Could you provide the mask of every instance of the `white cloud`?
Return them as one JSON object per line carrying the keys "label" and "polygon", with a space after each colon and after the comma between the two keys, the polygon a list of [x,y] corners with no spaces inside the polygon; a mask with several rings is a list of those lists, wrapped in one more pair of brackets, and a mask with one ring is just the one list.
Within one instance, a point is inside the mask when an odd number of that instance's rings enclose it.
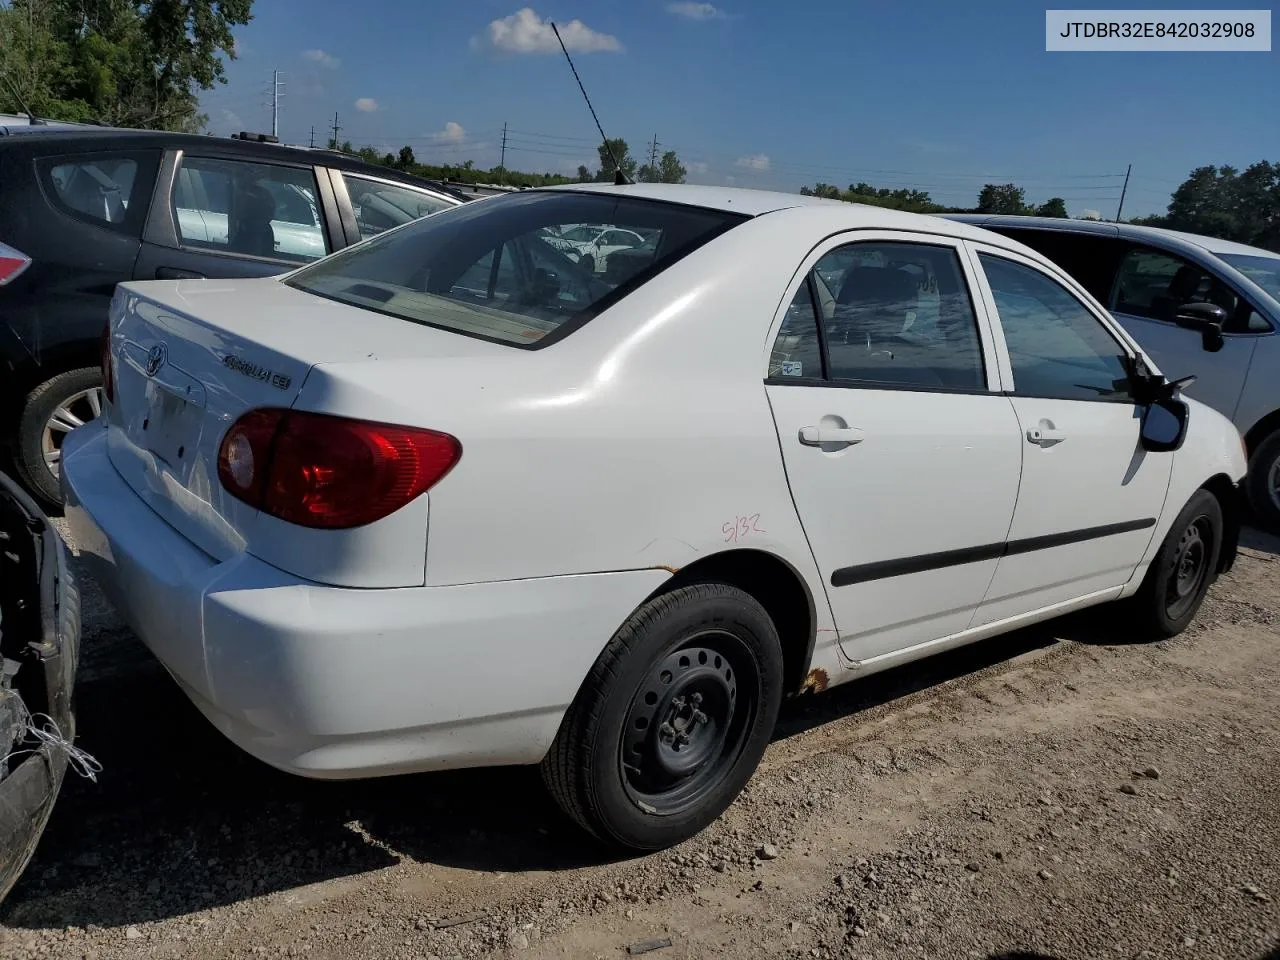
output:
{"label": "white cloud", "polygon": [[221,112],[221,117],[225,124],[236,132],[241,131],[244,127],[242,119],[236,112],[224,108]]}
{"label": "white cloud", "polygon": [[754,173],[761,173],[768,172],[771,168],[771,160],[769,156],[762,154],[750,155],[741,157],[736,160],[736,166],[745,169]]}
{"label": "white cloud", "polygon": [[667,4],[667,10],[673,14],[690,20],[703,21],[725,18],[727,16],[724,11],[707,2],[675,2]]}
{"label": "white cloud", "polygon": [[369,113],[376,112],[381,108],[376,99],[366,97],[355,100],[355,106],[358,111]]}
{"label": "white cloud", "polygon": [[466,139],[466,131],[461,125],[453,121],[450,121],[445,124],[444,128],[440,131],[430,134],[431,139],[437,142],[459,142]]}
{"label": "white cloud", "polygon": [[[560,52],[560,47],[549,21],[544,21],[531,7],[524,7],[515,14],[490,22],[484,37],[472,38],[472,49],[490,49],[495,51],[523,54],[548,54]],[[623,47],[616,37],[592,30],[579,19],[556,25],[566,48],[572,53],[621,52]]]}
{"label": "white cloud", "polygon": [[731,175],[725,177],[725,181],[727,185],[732,185],[737,182],[737,178]]}
{"label": "white cloud", "polygon": [[1101,220],[1102,218],[1100,211],[1089,209],[1085,209],[1081,211],[1081,218],[1091,220]]}
{"label": "white cloud", "polygon": [[302,58],[315,62],[328,69],[337,69],[341,64],[340,59],[333,55],[321,49],[313,49],[302,52]]}
{"label": "white cloud", "polygon": [[689,173],[698,174],[706,174],[709,169],[709,164],[705,162],[695,161],[690,161],[685,164]]}

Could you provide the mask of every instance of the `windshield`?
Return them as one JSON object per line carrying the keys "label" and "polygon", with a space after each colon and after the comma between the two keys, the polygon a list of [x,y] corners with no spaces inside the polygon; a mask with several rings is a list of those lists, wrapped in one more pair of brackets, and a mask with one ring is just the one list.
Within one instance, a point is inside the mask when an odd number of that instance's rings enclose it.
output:
{"label": "windshield", "polygon": [[[380,235],[290,275],[284,283],[307,292],[410,321],[527,348],[560,338],[698,247],[745,219],[742,215],[616,195],[566,191],[530,192],[495,197],[483,203],[459,206]],[[567,233],[585,223],[602,224],[595,231],[621,228],[653,238],[646,246],[585,255],[564,240]]]}
{"label": "windshield", "polygon": [[1234,267],[1265,290],[1274,299],[1280,302],[1280,257],[1275,257],[1229,254],[1219,254],[1220,258]]}

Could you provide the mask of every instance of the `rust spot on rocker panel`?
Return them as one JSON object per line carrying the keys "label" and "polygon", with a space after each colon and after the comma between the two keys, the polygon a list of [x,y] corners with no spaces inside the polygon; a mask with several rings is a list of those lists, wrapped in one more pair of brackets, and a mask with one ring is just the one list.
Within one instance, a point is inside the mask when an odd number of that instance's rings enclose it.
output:
{"label": "rust spot on rocker panel", "polygon": [[814,668],[807,675],[801,688],[801,692],[808,692],[819,693],[825,690],[829,685],[829,678],[827,673],[824,669],[818,668]]}

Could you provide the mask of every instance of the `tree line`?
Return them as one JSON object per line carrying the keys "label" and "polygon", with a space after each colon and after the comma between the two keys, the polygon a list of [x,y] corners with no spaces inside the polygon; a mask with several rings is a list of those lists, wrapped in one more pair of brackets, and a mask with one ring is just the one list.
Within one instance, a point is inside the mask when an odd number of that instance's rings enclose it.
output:
{"label": "tree line", "polygon": [[900,189],[876,188],[864,182],[852,184],[844,191],[833,185],[820,182],[813,187],[801,187],[800,194],[861,203],[910,212],[929,214],[948,213],[983,213],[1005,215],[1018,215],[1066,218],[1068,214],[1064,199],[1055,196],[1039,206],[1026,203],[1024,190],[1013,183],[984,185],[979,194],[977,206],[972,208],[952,207],[935,202],[927,191],[912,189]]}
{"label": "tree line", "polygon": [[[1130,219],[1133,224],[1155,226],[1215,237],[1280,252],[1280,163],[1261,161],[1241,171],[1231,166],[1208,166],[1196,168],[1172,194],[1166,213]],[[976,213],[1067,218],[1068,212],[1063,198],[1055,197],[1039,205],[1027,204],[1024,190],[1013,183],[983,185],[974,207],[954,207],[936,203],[925,190],[876,188],[862,181],[843,190],[827,183],[801,187],[801,194],[868,204],[917,213]]]}
{"label": "tree line", "polygon": [[580,182],[612,182],[619,168],[629,180],[641,182],[684,183],[688,172],[675,151],[665,151],[651,163],[640,164],[631,154],[626,140],[618,138],[596,147],[600,165],[593,171],[585,165],[579,165],[576,176],[553,173],[528,173],[500,166],[478,168],[471,159],[455,164],[436,164],[420,162],[411,146],[404,146],[396,153],[382,152],[371,146],[356,147],[348,140],[341,143],[331,139],[328,148],[362,157],[369,162],[391,167],[423,178],[464,183],[498,183],[515,186],[534,187]]}
{"label": "tree line", "polygon": [[1280,163],[1261,161],[1241,171],[1231,166],[1208,166],[1196,168],[1174,192],[1166,214],[1137,219],[1132,222],[1207,235],[1280,252]]}
{"label": "tree line", "polygon": [[250,22],[252,0],[14,0],[0,8],[0,113],[29,112],[44,118],[137,128],[200,132],[208,119],[199,111],[198,93],[225,81],[224,60],[236,57],[232,29]]}

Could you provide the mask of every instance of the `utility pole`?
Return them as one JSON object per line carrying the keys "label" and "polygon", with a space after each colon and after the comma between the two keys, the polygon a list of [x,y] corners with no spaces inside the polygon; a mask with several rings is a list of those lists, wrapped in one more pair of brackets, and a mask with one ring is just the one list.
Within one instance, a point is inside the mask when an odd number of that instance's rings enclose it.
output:
{"label": "utility pole", "polygon": [[649,165],[650,176],[656,183],[659,179],[656,167],[658,144],[658,140],[655,132],[651,145]]}
{"label": "utility pole", "polygon": [[1119,222],[1123,205],[1132,168],[1132,164],[1129,164],[1127,170],[1120,200],[1118,206],[1116,218],[1116,222]]}
{"label": "utility pole", "polygon": [[334,150],[339,149],[338,135],[341,128],[339,124],[339,116],[337,112],[335,112],[333,126],[332,125],[333,137],[332,142]]}
{"label": "utility pole", "polygon": [[281,91],[280,74],[278,70],[273,70],[272,93],[272,136],[278,138],[278,104]]}
{"label": "utility pole", "polygon": [[315,143],[315,129],[313,124],[310,131],[310,148],[314,149]]}
{"label": "utility pole", "polygon": [[501,152],[499,185],[505,185],[505,154],[507,142],[507,122],[504,122]]}

